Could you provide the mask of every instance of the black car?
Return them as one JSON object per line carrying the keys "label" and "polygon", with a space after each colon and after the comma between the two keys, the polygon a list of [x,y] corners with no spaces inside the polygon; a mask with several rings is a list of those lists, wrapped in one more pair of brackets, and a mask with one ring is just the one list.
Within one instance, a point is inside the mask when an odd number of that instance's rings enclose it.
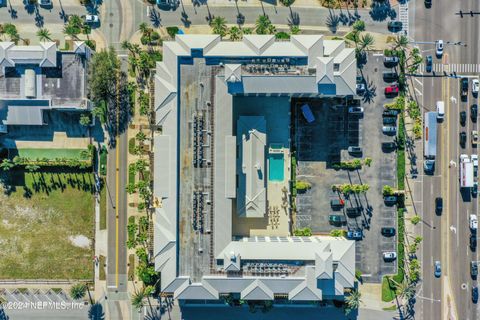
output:
{"label": "black car", "polygon": [[402,22],[397,20],[398,21],[389,21],[387,25],[388,26],[388,30],[392,32],[397,32],[401,31],[403,26]]}
{"label": "black car", "polygon": [[461,133],[460,131],[459,140],[460,144],[462,148],[465,148],[466,142],[466,134],[463,130]]}
{"label": "black car", "polygon": [[397,114],[398,116],[399,110],[395,109],[385,109],[382,114],[383,117],[388,117],[395,116],[396,118]]}
{"label": "black car", "polygon": [[443,199],[441,197],[437,197],[435,200],[435,211],[437,215],[440,215],[442,213],[443,209]]}
{"label": "black car", "polygon": [[470,249],[473,251],[475,251],[477,246],[477,243],[476,234],[472,234],[471,233],[469,242],[470,244]]}
{"label": "black car", "polygon": [[396,149],[396,143],[394,142],[383,142],[382,145],[382,149],[385,150],[391,150]]}
{"label": "black car", "polygon": [[465,111],[461,111],[460,114],[460,124],[463,126],[465,126],[466,122],[466,113]]}
{"label": "black car", "polygon": [[478,112],[478,108],[477,104],[472,104],[474,105],[471,105],[470,112],[470,116],[473,123],[474,121],[474,124],[477,120]]}
{"label": "black car", "polygon": [[390,67],[388,68],[395,67],[399,62],[399,58],[395,56],[390,56],[392,57],[384,57],[384,63],[385,67]]}
{"label": "black car", "polygon": [[362,209],[362,207],[350,207],[346,209],[346,212],[347,216],[351,217],[355,217],[361,215]]}
{"label": "black car", "polygon": [[426,8],[431,8],[432,4],[432,0],[424,0],[424,4]]}
{"label": "black car", "polygon": [[475,261],[471,261],[470,268],[471,276],[473,280],[476,280],[478,273],[478,266],[476,262]]}
{"label": "black car", "polygon": [[478,301],[478,287],[473,287],[472,290],[472,302],[476,304]]}
{"label": "black car", "polygon": [[399,77],[397,73],[394,71],[383,71],[382,75],[385,82],[393,82],[398,81]]}
{"label": "black car", "polygon": [[461,99],[463,102],[467,101],[468,93],[468,79],[466,78],[461,78],[460,81],[460,89]]}
{"label": "black car", "polygon": [[395,228],[391,227],[382,227],[381,229],[381,233],[383,236],[390,237],[395,235]]}
{"label": "black car", "polygon": [[383,117],[383,124],[386,125],[395,125],[396,123],[396,117]]}
{"label": "black car", "polygon": [[431,72],[432,72],[433,63],[433,59],[431,55],[430,55],[428,56],[427,56],[425,60],[426,62],[426,72],[430,73]]}

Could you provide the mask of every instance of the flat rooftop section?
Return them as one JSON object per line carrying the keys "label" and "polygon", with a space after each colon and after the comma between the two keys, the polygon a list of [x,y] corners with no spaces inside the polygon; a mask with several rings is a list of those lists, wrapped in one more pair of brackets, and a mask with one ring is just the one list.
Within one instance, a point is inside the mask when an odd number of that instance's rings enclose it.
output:
{"label": "flat rooftop section", "polygon": [[[17,100],[34,100],[39,99],[46,100],[50,100],[53,107],[80,107],[86,97],[86,92],[85,88],[87,75],[86,64],[86,60],[83,56],[72,53],[58,53],[60,61],[59,65],[55,67],[42,68],[37,66],[32,66],[26,67],[22,65],[11,67],[0,68],[0,99]],[[34,69],[36,76],[36,90],[37,94],[35,99],[27,99],[25,96],[25,69]]]}

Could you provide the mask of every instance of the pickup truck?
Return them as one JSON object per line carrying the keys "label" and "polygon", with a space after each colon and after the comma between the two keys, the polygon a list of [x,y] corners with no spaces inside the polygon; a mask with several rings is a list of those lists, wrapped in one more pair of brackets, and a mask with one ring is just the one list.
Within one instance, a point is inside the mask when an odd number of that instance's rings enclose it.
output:
{"label": "pickup truck", "polygon": [[329,220],[330,224],[338,225],[346,223],[346,219],[345,216],[341,215],[330,214],[329,216]]}
{"label": "pickup truck", "polygon": [[476,154],[472,154],[471,157],[471,162],[473,163],[474,169],[474,176],[476,177],[478,174],[478,155]]}

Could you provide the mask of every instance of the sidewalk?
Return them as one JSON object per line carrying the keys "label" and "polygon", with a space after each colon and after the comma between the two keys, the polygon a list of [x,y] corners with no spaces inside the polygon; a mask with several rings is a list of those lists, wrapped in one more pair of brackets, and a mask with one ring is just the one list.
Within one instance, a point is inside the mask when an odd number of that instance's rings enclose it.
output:
{"label": "sidewalk", "polygon": [[381,300],[382,288],[382,283],[365,283],[363,284],[359,284],[359,290],[362,296],[361,299],[362,303],[361,308],[376,310],[383,310],[387,308],[397,307],[396,306],[395,300],[391,302],[384,302]]}

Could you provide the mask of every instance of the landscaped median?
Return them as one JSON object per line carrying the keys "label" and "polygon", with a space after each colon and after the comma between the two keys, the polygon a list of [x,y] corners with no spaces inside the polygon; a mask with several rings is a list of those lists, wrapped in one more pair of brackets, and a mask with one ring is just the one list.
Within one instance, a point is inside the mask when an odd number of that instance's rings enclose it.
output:
{"label": "landscaped median", "polygon": [[[397,260],[398,270],[396,275],[390,276],[384,276],[382,282],[382,301],[388,302],[393,301],[396,295],[396,284],[402,283],[404,279],[404,275],[405,243],[404,245],[405,237],[404,203],[402,196],[402,200],[398,202],[397,217],[397,221],[398,225],[397,230]],[[398,149],[397,152],[397,188],[400,192],[404,190],[405,170],[405,143],[404,120],[403,114],[401,114],[399,124],[399,132],[397,138]]]}

